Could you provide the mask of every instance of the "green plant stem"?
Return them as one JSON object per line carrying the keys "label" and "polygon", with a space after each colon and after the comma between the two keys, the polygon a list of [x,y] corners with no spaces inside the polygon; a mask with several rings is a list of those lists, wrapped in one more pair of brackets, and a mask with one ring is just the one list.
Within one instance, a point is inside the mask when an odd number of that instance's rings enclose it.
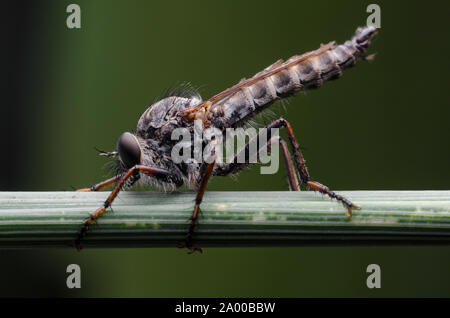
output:
{"label": "green plant stem", "polygon": [[[206,192],[199,221],[194,237],[195,244],[202,247],[215,246],[225,247],[242,246],[270,246],[392,244],[450,244],[450,191],[337,191],[362,206],[362,210],[355,210],[352,218],[346,217],[346,209],[338,203],[316,193],[309,192]],[[107,192],[86,193],[66,192],[0,192],[0,248],[37,247],[70,247],[82,223],[96,208],[101,206],[107,196]],[[120,194],[113,204],[113,210],[108,210],[89,231],[83,243],[83,247],[173,247],[184,238],[193,206],[195,193],[185,193],[135,192],[129,191]]]}

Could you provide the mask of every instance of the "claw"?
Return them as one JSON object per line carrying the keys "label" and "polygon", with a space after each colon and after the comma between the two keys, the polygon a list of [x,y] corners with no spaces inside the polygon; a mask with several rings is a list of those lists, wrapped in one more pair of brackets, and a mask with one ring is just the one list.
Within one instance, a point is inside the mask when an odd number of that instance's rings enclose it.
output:
{"label": "claw", "polygon": [[202,248],[198,247],[190,247],[190,245],[189,243],[185,241],[180,241],[182,242],[178,242],[177,245],[178,248],[187,248],[188,250],[188,254],[191,254],[197,251],[201,253],[202,255],[203,251]]}
{"label": "claw", "polygon": [[352,210],[353,208],[359,210],[362,208],[358,205],[352,203],[350,207],[349,205],[347,211],[347,216],[350,217],[352,217]]}
{"label": "claw", "polygon": [[190,247],[192,248],[187,248],[189,249],[188,254],[191,254],[197,251],[201,253],[202,255],[203,251],[202,248],[196,247]]}
{"label": "claw", "polygon": [[348,199],[329,190],[329,188],[322,184],[318,182],[312,181],[307,181],[307,186],[312,189],[319,192],[324,195],[328,195],[331,198],[336,199],[344,204],[347,208],[347,216],[350,217],[352,216],[352,208],[358,209],[358,210],[362,208],[358,205],[351,203]]}
{"label": "claw", "polygon": [[78,252],[80,252],[82,249],[83,248],[80,241],[78,240],[76,241],[75,242],[75,247]]}

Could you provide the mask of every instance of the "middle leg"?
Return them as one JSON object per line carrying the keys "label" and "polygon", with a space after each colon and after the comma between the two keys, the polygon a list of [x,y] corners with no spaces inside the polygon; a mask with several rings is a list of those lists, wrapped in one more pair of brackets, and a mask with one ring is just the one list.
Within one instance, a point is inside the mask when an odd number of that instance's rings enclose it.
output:
{"label": "middle leg", "polygon": [[258,158],[262,154],[263,150],[267,149],[269,151],[274,144],[279,144],[281,147],[284,163],[286,175],[290,191],[300,191],[300,188],[297,176],[286,142],[279,136],[275,136],[270,138],[269,142],[262,144],[258,144],[260,140],[260,134],[258,134],[242,149],[240,153],[235,155],[233,159],[230,163],[222,165],[218,165],[213,174],[220,176],[225,176],[236,173],[246,168],[250,163],[246,162],[242,163],[237,159],[241,157],[247,158],[251,158],[249,152],[251,147],[250,146],[251,143],[257,143],[257,151]]}
{"label": "middle leg", "polygon": [[184,241],[179,244],[180,249],[181,248],[185,247],[189,250],[189,254],[194,253],[192,252],[198,251],[202,254],[202,249],[199,247],[194,247],[192,243],[194,231],[197,223],[198,217],[200,210],[200,205],[203,199],[203,196],[206,190],[207,184],[212,174],[215,164],[215,159],[213,159],[211,163],[208,164],[205,172],[202,178],[200,186],[196,196],[194,209],[192,215],[190,219],[189,227]]}

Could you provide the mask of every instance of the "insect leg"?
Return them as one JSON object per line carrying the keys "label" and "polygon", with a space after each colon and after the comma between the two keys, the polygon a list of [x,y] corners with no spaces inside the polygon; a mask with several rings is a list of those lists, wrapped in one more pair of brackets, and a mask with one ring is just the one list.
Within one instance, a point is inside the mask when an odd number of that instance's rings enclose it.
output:
{"label": "insect leg", "polygon": [[112,203],[125,184],[127,180],[135,174],[141,172],[154,177],[162,179],[166,179],[171,177],[171,173],[167,170],[155,167],[146,166],[142,165],[136,165],[127,171],[126,173],[119,177],[116,185],[104,203],[103,206],[94,211],[90,216],[83,224],[81,228],[75,241],[75,245],[78,250],[82,249],[81,248],[81,242],[82,238],[86,236],[89,226],[97,220],[105,211]]}
{"label": "insect leg", "polygon": [[297,177],[288,148],[286,143],[281,137],[277,136],[278,137],[272,137],[277,139],[280,144],[282,151],[286,173],[288,179],[289,187],[290,191],[300,191],[300,188]]}
{"label": "insect leg", "polygon": [[[268,150],[270,149],[272,144],[279,143],[281,147],[287,177],[290,191],[300,191],[300,189],[296,173],[286,142],[279,136],[274,136],[264,145],[260,145],[258,152],[259,155],[266,145]],[[234,174],[248,166],[248,163],[238,163],[238,159],[243,151],[246,159],[248,156],[249,148],[251,143],[259,140],[259,134],[254,139],[247,144],[241,151],[241,153],[236,155],[230,163],[221,166],[217,166],[217,168],[214,172],[215,175],[225,176],[230,174]]]}
{"label": "insect leg", "polygon": [[98,191],[103,189],[119,181],[121,177],[121,175],[117,175],[119,176],[116,176],[106,180],[87,188],[78,189],[77,192],[85,192]]}
{"label": "insect leg", "polygon": [[294,153],[294,157],[300,177],[301,181],[309,187],[341,202],[347,207],[347,215],[351,216],[352,212],[352,208],[360,209],[360,206],[354,204],[346,198],[333,192],[329,188],[322,184],[311,180],[306,167],[304,159],[299,146],[293,132],[291,125],[284,118],[280,118],[265,127],[269,129],[272,128],[276,128],[285,127],[286,129],[289,140]]}
{"label": "insect leg", "polygon": [[203,250],[199,247],[192,247],[192,239],[195,228],[200,210],[200,205],[202,201],[206,188],[208,182],[212,173],[213,169],[215,165],[215,159],[210,163],[208,165],[205,174],[204,174],[198,191],[196,196],[194,209],[191,217],[187,235],[186,236],[184,242],[180,243],[178,247],[184,247],[188,248],[190,254],[194,252],[198,250],[201,254]]}

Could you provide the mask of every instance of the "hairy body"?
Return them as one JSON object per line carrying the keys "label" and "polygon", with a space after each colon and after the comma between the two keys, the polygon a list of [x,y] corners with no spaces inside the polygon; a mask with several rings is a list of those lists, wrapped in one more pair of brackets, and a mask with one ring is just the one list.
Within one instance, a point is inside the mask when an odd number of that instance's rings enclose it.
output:
{"label": "hairy body", "polygon": [[[186,84],[150,106],[139,119],[136,132],[122,134],[117,143],[117,151],[109,153],[105,152],[101,155],[118,156],[118,176],[80,191],[96,191],[112,184],[117,184],[103,206],[93,213],[83,225],[77,243],[85,235],[90,224],[96,220],[110,205],[121,189],[132,185],[137,182],[148,184],[167,190],[173,190],[183,185],[198,191],[193,214],[184,246],[188,247],[191,251],[199,249],[192,247],[192,239],[194,228],[203,194],[210,176],[214,175],[225,176],[238,172],[249,165],[235,161],[227,164],[220,164],[194,161],[175,163],[171,156],[172,149],[178,141],[171,138],[175,128],[187,128],[193,137],[195,120],[200,120],[204,129],[212,127],[222,131],[228,128],[235,128],[246,124],[252,118],[278,100],[291,96],[301,91],[318,88],[326,82],[340,77],[344,69],[351,67],[360,59],[368,59],[365,53],[376,30],[372,27],[357,28],[354,36],[343,44],[337,45],[333,42],[323,45],[317,50],[291,57],[286,61],[280,60],[248,79],[243,79],[236,85],[204,101],[195,89]],[[304,160],[292,129],[287,121],[281,118],[267,125],[266,128],[286,128],[293,153],[296,171],[285,142],[278,137],[269,138],[269,142],[278,142],[282,148],[290,190],[299,190],[298,177],[303,184],[340,201],[347,207],[350,216],[352,208],[360,208],[347,199],[331,191],[325,186],[310,179]],[[249,151],[247,147],[241,151]]]}

